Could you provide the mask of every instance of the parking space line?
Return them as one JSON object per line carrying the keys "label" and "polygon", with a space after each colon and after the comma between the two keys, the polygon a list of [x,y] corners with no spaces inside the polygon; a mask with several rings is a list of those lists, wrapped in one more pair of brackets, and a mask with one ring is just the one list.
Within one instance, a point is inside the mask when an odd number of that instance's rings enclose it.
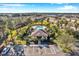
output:
{"label": "parking space line", "polygon": [[34,45],[32,49],[33,49],[32,56],[34,53]]}
{"label": "parking space line", "polygon": [[51,46],[50,49],[52,54],[56,54],[56,49],[55,51],[54,46]]}
{"label": "parking space line", "polygon": [[25,55],[28,56],[28,46],[25,50]]}
{"label": "parking space line", "polygon": [[[25,53],[26,55],[54,55],[57,54],[57,52],[59,52],[59,50],[57,50],[58,48],[56,48],[56,46],[53,45],[49,45],[49,48],[43,47],[42,49],[39,47],[39,45],[32,45],[25,48],[25,51],[26,53]],[[30,49],[30,50],[29,50]],[[31,51],[30,51],[31,50]]]}
{"label": "parking space line", "polygon": [[46,48],[44,46],[44,51],[46,55]]}

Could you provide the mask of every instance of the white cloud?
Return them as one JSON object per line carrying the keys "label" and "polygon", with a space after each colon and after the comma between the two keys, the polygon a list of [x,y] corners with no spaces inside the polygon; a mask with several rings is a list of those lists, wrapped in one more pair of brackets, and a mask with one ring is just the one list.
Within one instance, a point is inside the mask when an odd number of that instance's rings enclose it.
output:
{"label": "white cloud", "polygon": [[17,13],[19,12],[23,12],[25,10],[21,10],[14,8],[0,8],[0,13],[11,13],[16,12],[14,13],[18,12]]}
{"label": "white cloud", "polygon": [[[79,8],[76,6],[69,5],[59,6],[58,8],[56,7],[57,8],[52,8],[40,9],[39,7],[37,8],[30,8],[26,7],[28,8],[23,7],[22,9],[22,6],[25,4],[0,4],[0,5],[5,6],[7,7],[1,7],[0,9],[0,13],[15,13],[28,12],[26,13],[31,12],[54,12],[67,13],[79,13]],[[20,8],[14,7],[16,6],[21,6]],[[11,8],[6,6],[13,6]],[[34,6],[32,3],[31,6]],[[29,5],[31,4],[27,4],[27,6]]]}
{"label": "white cloud", "polygon": [[57,4],[65,4],[60,2],[58,3],[54,3]]}
{"label": "white cloud", "polygon": [[24,6],[24,4],[0,4],[2,6]]}
{"label": "white cloud", "polygon": [[65,6],[60,8],[60,10],[77,10],[77,8],[73,6],[69,5],[71,6]]}
{"label": "white cloud", "polygon": [[61,12],[73,12],[74,13],[75,12],[79,12],[78,9],[79,11],[79,8],[75,6],[69,5],[65,5],[65,6],[57,8],[58,11]]}
{"label": "white cloud", "polygon": [[39,12],[41,11],[31,8],[33,9],[29,9],[21,8],[23,9],[15,8],[10,8],[4,7],[6,8],[0,8],[0,13],[30,13],[35,12]]}

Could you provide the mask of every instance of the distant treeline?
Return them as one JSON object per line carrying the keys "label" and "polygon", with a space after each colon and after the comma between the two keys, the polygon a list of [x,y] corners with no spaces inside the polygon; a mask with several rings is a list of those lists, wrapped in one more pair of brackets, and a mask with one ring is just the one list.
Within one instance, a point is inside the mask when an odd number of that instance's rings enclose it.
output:
{"label": "distant treeline", "polygon": [[79,15],[79,13],[0,13],[0,16],[10,16],[14,17],[21,16],[25,16],[38,15]]}

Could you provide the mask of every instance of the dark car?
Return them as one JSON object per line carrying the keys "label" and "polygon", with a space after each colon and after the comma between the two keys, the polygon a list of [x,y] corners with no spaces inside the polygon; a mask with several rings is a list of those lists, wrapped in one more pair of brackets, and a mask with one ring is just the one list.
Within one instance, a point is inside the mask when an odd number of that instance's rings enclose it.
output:
{"label": "dark car", "polygon": [[1,55],[4,56],[15,56],[15,53],[13,48],[14,48],[12,45],[8,45],[2,50]]}
{"label": "dark car", "polygon": [[24,49],[22,45],[15,45],[14,48],[15,52],[17,56],[24,56]]}
{"label": "dark car", "polygon": [[8,53],[10,49],[9,47],[5,47],[1,53],[2,56],[6,56]]}

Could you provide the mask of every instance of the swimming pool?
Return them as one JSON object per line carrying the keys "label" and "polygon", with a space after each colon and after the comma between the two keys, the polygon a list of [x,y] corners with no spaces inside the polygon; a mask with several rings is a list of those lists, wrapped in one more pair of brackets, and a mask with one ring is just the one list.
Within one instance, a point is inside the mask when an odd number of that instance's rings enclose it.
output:
{"label": "swimming pool", "polygon": [[39,25],[41,26],[38,25],[36,26],[31,27],[37,30],[43,30],[47,27],[45,26],[43,26]]}

